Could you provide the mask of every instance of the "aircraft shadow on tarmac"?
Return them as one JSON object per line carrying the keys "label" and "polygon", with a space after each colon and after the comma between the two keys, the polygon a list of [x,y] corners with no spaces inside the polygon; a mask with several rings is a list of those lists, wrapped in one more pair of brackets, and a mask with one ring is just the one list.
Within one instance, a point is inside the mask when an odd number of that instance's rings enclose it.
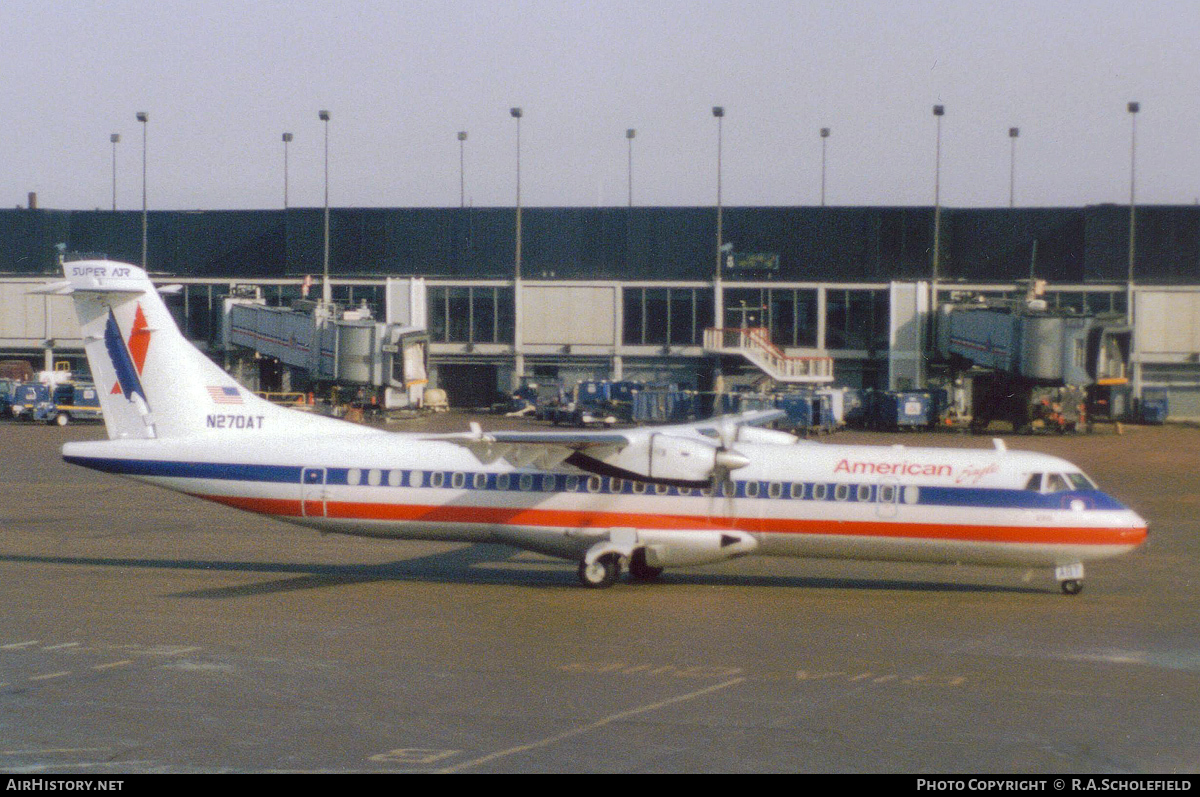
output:
{"label": "aircraft shadow on tarmac", "polygon": [[[546,559],[508,564],[520,551],[499,545],[475,544],[449,551],[376,565],[283,563],[174,559],[148,559],[15,555],[0,555],[0,562],[69,565],[262,574],[288,574],[283,579],[174,593],[167,597],[184,598],[233,598],[374,582],[415,582],[507,585],[541,589],[558,588],[584,589],[575,581],[575,564]],[[727,574],[690,570],[671,570],[660,581],[629,586],[638,589],[668,588],[672,586],[727,586],[838,590],[865,590],[957,593],[1044,593],[1049,589],[1028,585],[977,584],[918,580]]]}

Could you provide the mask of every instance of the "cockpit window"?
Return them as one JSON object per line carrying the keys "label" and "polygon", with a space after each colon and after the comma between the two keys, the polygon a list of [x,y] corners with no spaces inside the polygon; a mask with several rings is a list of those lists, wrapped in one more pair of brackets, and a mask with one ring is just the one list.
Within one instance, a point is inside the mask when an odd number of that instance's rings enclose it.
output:
{"label": "cockpit window", "polygon": [[1047,475],[1046,492],[1055,492],[1066,491],[1070,489],[1066,479],[1061,474],[1053,473]]}
{"label": "cockpit window", "polygon": [[1026,490],[1041,491],[1042,473],[1035,473],[1030,476],[1025,488]]}
{"label": "cockpit window", "polygon": [[1074,489],[1079,490],[1095,490],[1096,486],[1088,477],[1081,473],[1068,473],[1066,475]]}

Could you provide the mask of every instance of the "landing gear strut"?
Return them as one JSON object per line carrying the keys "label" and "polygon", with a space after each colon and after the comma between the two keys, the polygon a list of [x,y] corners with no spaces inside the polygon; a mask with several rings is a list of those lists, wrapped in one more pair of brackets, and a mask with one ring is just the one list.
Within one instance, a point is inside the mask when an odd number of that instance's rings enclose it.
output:
{"label": "landing gear strut", "polygon": [[659,578],[663,572],[663,568],[647,565],[645,549],[640,548],[631,555],[629,571],[630,575],[634,580],[641,581],[651,581]]}
{"label": "landing gear strut", "polygon": [[580,562],[578,570],[579,579],[586,587],[599,589],[610,587],[618,578],[620,574],[620,556],[614,552],[600,556],[590,565],[585,561]]}

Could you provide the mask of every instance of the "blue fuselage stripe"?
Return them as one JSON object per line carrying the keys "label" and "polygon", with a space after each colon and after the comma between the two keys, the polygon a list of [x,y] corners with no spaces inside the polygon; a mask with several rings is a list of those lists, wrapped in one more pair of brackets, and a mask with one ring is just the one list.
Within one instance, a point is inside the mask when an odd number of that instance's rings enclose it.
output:
{"label": "blue fuselage stripe", "polygon": [[[409,469],[381,470],[374,479],[367,479],[368,470],[355,468],[305,468],[298,466],[216,463],[65,456],[66,462],[105,472],[128,476],[202,479],[299,485],[305,472],[309,473],[305,483],[362,487],[414,487],[507,492],[651,495],[682,497],[702,495],[698,489],[659,486],[608,477],[558,473],[518,472],[507,474]],[[1127,507],[1099,490],[1088,490],[1042,493],[1030,490],[972,487],[916,486],[916,502],[905,500],[907,487],[893,486],[895,502],[883,493],[884,503],[968,508],[1061,510],[1070,508],[1071,502],[1080,499],[1088,510],[1123,510]],[[751,499],[823,501],[845,503],[875,503],[881,500],[880,485],[872,483],[816,482],[772,482],[735,480],[730,498]],[[353,486],[349,474],[356,473]]]}

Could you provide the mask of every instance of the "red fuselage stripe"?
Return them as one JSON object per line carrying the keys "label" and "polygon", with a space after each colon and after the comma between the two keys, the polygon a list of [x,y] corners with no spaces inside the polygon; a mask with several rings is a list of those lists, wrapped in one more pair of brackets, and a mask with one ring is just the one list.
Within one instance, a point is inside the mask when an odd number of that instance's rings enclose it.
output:
{"label": "red fuselage stripe", "polygon": [[294,500],[195,494],[199,497],[248,511],[284,517],[311,517],[315,519],[501,525],[576,528],[631,527],[645,529],[688,530],[732,529],[755,533],[800,534],[1003,543],[1136,546],[1145,540],[1146,528],[1064,527],[948,524],[849,520],[824,520],[789,518],[731,518],[573,510],[552,510],[523,507],[510,508],[451,505],[419,505],[324,501],[306,501]]}

